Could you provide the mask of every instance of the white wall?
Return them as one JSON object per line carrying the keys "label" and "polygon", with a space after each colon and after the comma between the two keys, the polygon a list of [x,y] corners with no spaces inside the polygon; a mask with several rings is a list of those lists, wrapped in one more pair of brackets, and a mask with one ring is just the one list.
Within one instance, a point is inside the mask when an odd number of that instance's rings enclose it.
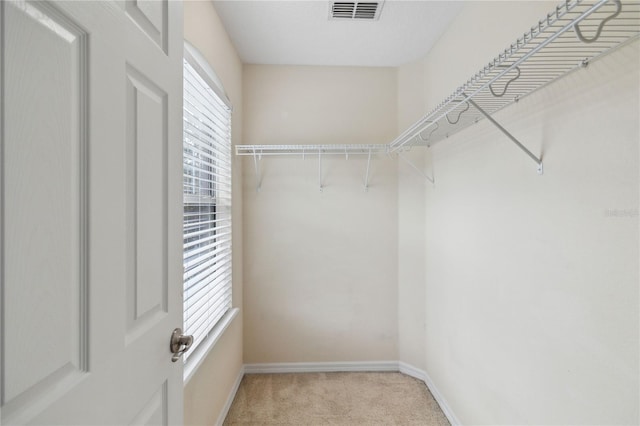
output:
{"label": "white wall", "polygon": [[[398,160],[398,294],[398,334],[399,360],[421,370],[425,370],[425,350],[424,346],[425,320],[425,258],[426,254],[425,227],[425,188],[426,180],[414,167],[424,171],[425,163],[425,153],[423,149],[415,149],[401,154],[407,161]],[[399,134],[425,114],[424,64],[420,62],[399,67],[397,75],[398,117],[398,127],[397,134]]]}
{"label": "white wall", "polygon": [[[411,192],[417,197],[423,190],[407,186],[400,177],[399,218],[409,217],[411,221],[400,225],[399,240],[400,253],[410,234],[401,230],[413,222],[418,233],[425,229],[424,311],[426,327],[422,347],[415,345],[408,357],[425,350],[424,365],[434,383],[462,424],[637,424],[639,420],[639,249],[639,160],[639,47],[637,42],[575,72],[494,116],[535,153],[543,152],[545,175],[537,176],[534,163],[485,120],[435,146],[426,158],[414,153],[435,173],[436,185],[424,185],[425,213],[424,222],[412,216]],[[410,66],[401,69],[399,87],[414,85],[416,91],[424,93],[425,113],[526,28],[553,7],[553,3],[470,2],[424,61],[411,66],[424,69],[423,81],[416,83]],[[400,90],[400,105],[420,103]],[[400,310],[411,309],[419,321],[420,308],[401,303]],[[411,114],[406,108],[398,107],[401,114]]]}
{"label": "white wall", "polygon": [[[366,193],[363,188],[366,166],[365,159],[324,158],[322,164],[323,193],[319,191],[317,155],[305,159],[265,157],[260,162],[263,189],[257,193],[252,157],[245,162],[244,191],[244,265],[245,289],[244,358],[246,363],[356,361],[397,360],[397,243],[396,168],[394,162],[383,158],[372,163],[370,189]],[[360,68],[244,65],[244,143],[249,144],[296,144],[385,143],[394,137],[396,130],[396,71],[388,68]]]}
{"label": "white wall", "polygon": [[[186,386],[184,400],[185,424],[194,425],[214,424],[218,418],[242,368],[242,312],[233,321]],[[242,139],[242,64],[213,6],[213,2],[193,0],[184,2],[184,37],[203,54],[220,79],[233,105],[232,126],[232,143],[239,144]],[[233,307],[242,307],[243,285],[243,252],[242,199],[241,192],[242,184],[241,161],[233,161],[233,210],[232,214],[233,228]]]}

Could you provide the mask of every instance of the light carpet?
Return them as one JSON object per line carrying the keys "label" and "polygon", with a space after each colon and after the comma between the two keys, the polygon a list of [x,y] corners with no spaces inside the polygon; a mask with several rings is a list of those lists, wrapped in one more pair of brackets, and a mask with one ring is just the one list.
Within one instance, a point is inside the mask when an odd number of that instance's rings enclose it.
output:
{"label": "light carpet", "polygon": [[379,425],[435,425],[449,426],[448,421],[424,383],[407,375],[391,372],[338,372],[326,373],[248,374],[244,376],[224,424],[229,425]]}

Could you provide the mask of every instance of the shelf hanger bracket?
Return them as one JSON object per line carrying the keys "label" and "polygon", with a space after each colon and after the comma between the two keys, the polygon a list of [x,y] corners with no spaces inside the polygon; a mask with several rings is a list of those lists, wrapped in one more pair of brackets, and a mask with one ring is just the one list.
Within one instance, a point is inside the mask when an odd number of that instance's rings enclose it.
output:
{"label": "shelf hanger bracket", "polygon": [[[496,93],[493,88],[491,83],[488,87],[491,93],[494,97],[503,97],[506,93],[510,84],[514,82],[519,78],[521,74],[521,70],[517,65],[514,69],[518,72],[517,73],[514,77],[507,81],[501,93]],[[509,67],[507,66],[498,66],[501,67]]]}
{"label": "shelf hanger bracket", "polygon": [[[422,142],[426,143],[427,147],[430,147],[429,138],[430,140],[431,135],[437,131],[439,127],[439,123],[435,120],[435,125],[426,138],[423,138],[422,133],[422,131],[418,132],[417,136]],[[429,122],[432,123],[434,122]]]}
{"label": "shelf hanger bracket", "polygon": [[622,5],[620,0],[614,0],[616,7],[616,11],[612,14],[606,18],[602,20],[597,29],[595,34],[592,38],[588,38],[583,35],[578,22],[574,26],[574,30],[577,37],[581,42],[588,44],[596,42],[599,38],[604,27],[607,22],[613,19],[619,15],[622,9]]}
{"label": "shelf hanger bracket", "polygon": [[368,191],[369,187],[369,176],[371,160],[371,153],[372,155],[371,148],[370,147],[368,154],[367,166],[366,171],[364,187],[365,191]]}
{"label": "shelf hanger bracket", "polygon": [[[495,126],[511,140],[517,146],[531,158],[537,165],[537,173],[541,176],[543,173],[543,163],[541,158],[539,158],[535,155],[521,143],[510,133],[496,121],[485,111],[479,106],[471,99],[468,99],[468,102],[477,110],[489,121]],[[463,94],[465,97],[467,96]]]}
{"label": "shelf hanger bracket", "polygon": [[256,191],[260,193],[261,187],[261,180],[259,171],[259,167],[258,160],[259,160],[258,155],[254,147],[253,152],[254,165],[256,177]]}
{"label": "shelf hanger bracket", "polygon": [[449,118],[448,114],[445,114],[445,116],[450,125],[454,125],[458,123],[461,117],[469,108],[469,102],[466,102],[466,108],[460,111],[458,114],[457,118],[453,121]]}

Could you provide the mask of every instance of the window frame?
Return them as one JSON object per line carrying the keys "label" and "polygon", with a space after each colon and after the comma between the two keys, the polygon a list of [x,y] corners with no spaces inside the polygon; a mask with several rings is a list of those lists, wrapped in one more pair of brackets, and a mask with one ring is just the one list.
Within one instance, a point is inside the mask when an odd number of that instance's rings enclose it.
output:
{"label": "window frame", "polygon": [[[233,307],[233,281],[231,277],[230,281],[231,299],[230,306],[225,313],[211,328],[197,346],[191,349],[188,358],[184,360],[184,383],[186,384],[228,327],[237,315],[240,309]],[[211,67],[197,49],[185,41],[184,46],[184,59],[203,80],[220,100],[225,104],[229,111],[229,137],[228,141],[229,149],[229,167],[231,167],[232,145],[231,124],[233,109],[230,101],[225,92],[219,79]],[[232,277],[233,254],[231,246],[229,250],[231,258],[229,262],[229,273]],[[230,169],[228,173],[229,185],[229,191],[232,187],[232,173]],[[229,226],[232,226],[231,203],[229,209]],[[218,207],[217,203],[213,205],[213,215],[217,215]],[[183,217],[183,240],[185,233]],[[185,197],[183,180],[183,200]],[[183,216],[186,207],[183,203]],[[183,300],[185,296],[185,291],[183,287]],[[229,229],[229,236],[231,239],[231,229]],[[185,141],[183,135],[183,151]],[[230,200],[233,194],[228,194]],[[184,314],[184,302],[183,304],[183,316]],[[183,330],[188,334],[189,330]],[[182,80],[184,85],[184,74]],[[183,64],[183,73],[185,68]],[[183,318],[183,327],[185,322]]]}

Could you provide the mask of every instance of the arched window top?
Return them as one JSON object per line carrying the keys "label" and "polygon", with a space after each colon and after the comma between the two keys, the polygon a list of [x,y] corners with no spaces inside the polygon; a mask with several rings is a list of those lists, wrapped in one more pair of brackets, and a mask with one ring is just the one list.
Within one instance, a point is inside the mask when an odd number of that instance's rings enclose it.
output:
{"label": "arched window top", "polygon": [[229,109],[232,109],[232,104],[228,97],[218,76],[199,50],[192,45],[192,44],[185,40],[184,43],[184,60],[188,62],[198,73],[216,93]]}

